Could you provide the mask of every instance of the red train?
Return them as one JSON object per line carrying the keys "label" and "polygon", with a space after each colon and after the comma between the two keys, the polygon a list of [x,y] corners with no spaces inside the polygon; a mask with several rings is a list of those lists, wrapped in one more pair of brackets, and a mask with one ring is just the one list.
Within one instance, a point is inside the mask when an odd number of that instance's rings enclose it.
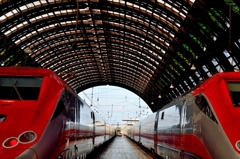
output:
{"label": "red train", "polygon": [[104,143],[109,140],[115,135],[114,130],[101,116],[96,113],[54,73],[51,70],[40,68],[0,67],[0,144],[0,159],[11,159],[15,158],[20,159],[65,159],[75,158],[82,159],[96,147]]}
{"label": "red train", "polygon": [[239,159],[240,157],[240,72],[225,72],[223,73],[219,73],[211,77],[190,92],[176,99],[156,112],[127,129],[126,135],[143,146],[150,150],[155,154],[167,159]]}

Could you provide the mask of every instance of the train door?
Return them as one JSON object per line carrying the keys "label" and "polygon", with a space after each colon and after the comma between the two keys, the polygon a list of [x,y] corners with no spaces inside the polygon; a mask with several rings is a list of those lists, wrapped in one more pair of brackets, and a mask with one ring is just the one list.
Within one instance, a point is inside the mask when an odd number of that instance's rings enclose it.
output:
{"label": "train door", "polygon": [[104,136],[104,142],[106,142],[107,130],[107,124],[104,120],[105,129]]}
{"label": "train door", "polygon": [[[183,103],[181,113],[181,122],[180,120],[181,128],[181,145],[184,145],[184,148],[190,150],[192,149],[193,142],[192,135],[188,135],[191,134],[192,134],[192,123],[191,119],[192,113],[193,110],[189,108],[193,108],[192,107],[188,107],[186,99]],[[180,154],[182,153],[184,152],[180,152]]]}
{"label": "train door", "polygon": [[68,124],[68,136],[70,141],[75,140],[75,136],[76,122],[76,113],[75,102],[75,98],[70,92],[66,91],[64,92],[67,93],[63,96],[65,96],[64,99],[67,106],[69,108],[67,116],[68,120],[67,122]]}
{"label": "train door", "polygon": [[139,121],[138,132],[137,136],[138,134],[138,143],[142,143],[141,140],[141,133],[142,135],[141,130],[141,124],[142,126],[141,121]]}
{"label": "train door", "polygon": [[180,122],[180,126],[181,134],[185,133],[184,132],[184,124],[186,113],[186,101],[184,101],[182,106],[181,107],[181,112],[180,119],[181,117]]}
{"label": "train door", "polygon": [[181,117],[180,122],[181,139],[181,145],[184,145],[184,124],[186,113],[186,101],[184,101],[182,107],[181,108],[181,112],[180,119]]}
{"label": "train door", "polygon": [[159,112],[161,111],[158,111],[155,117],[154,130],[154,153],[157,153],[157,149],[158,137],[157,136],[158,132],[157,131],[158,126]]}
{"label": "train door", "polygon": [[70,99],[70,103],[71,119],[72,121],[71,126],[72,124],[70,132],[73,142],[74,141],[76,140],[77,124],[77,115],[76,108],[77,110],[76,105],[76,97],[72,95],[71,95]]}
{"label": "train door", "polygon": [[76,110],[75,108],[76,114],[76,137],[79,138],[80,136],[80,105],[79,100],[76,96],[75,100],[75,104]]}
{"label": "train door", "polygon": [[93,126],[93,142],[92,140],[93,144],[93,148],[95,144],[95,115],[93,111],[91,111],[91,115]]}

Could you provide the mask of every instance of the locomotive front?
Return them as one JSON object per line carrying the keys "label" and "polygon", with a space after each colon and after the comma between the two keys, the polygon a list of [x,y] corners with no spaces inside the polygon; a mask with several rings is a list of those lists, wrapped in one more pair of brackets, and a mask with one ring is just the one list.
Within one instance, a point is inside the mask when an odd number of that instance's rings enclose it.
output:
{"label": "locomotive front", "polygon": [[202,85],[200,89],[195,92],[202,94],[196,103],[203,115],[202,114],[201,120],[196,118],[195,126],[196,132],[201,132],[201,135],[199,136],[210,154],[212,158],[221,159],[229,158],[234,159],[240,157],[240,138],[239,134],[240,120],[240,107],[239,103],[240,89],[240,72],[223,72],[225,73],[220,73],[214,76]]}
{"label": "locomotive front", "polygon": [[[35,151],[32,147],[39,139],[42,132],[44,128],[47,123],[47,119],[38,114],[40,107],[44,101],[43,99],[39,99],[40,95],[41,86],[43,82],[43,76],[24,76],[20,74],[13,75],[11,74],[0,75],[0,133],[1,131],[0,140],[0,159],[26,158],[38,158]],[[0,72],[3,73],[4,69]]]}

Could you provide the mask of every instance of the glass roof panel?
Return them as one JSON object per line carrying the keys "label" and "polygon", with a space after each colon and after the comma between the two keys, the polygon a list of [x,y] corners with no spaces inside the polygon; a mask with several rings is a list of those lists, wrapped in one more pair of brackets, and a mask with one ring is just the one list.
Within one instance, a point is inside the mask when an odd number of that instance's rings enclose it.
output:
{"label": "glass roof panel", "polygon": [[[190,26],[187,29],[181,26],[191,22],[187,21],[182,22],[188,13],[189,6],[196,1],[192,0],[177,1],[169,0],[151,0],[148,4],[144,1],[134,1],[128,2],[121,0],[115,0],[107,1],[102,5],[95,0],[80,0],[76,2],[85,2],[80,8],[78,31],[75,31],[76,27],[76,3],[69,0],[40,0],[28,4],[24,1],[19,1],[18,5],[25,16],[23,16],[16,10],[9,11],[10,7],[5,10],[4,15],[0,15],[0,20],[7,21],[16,15],[20,16],[19,20],[14,20],[7,25],[1,28],[2,32],[9,37],[8,40],[14,41],[22,50],[29,48],[33,51],[29,55],[41,65],[59,71],[64,71],[70,68],[78,69],[79,63],[73,61],[80,61],[81,73],[77,73],[87,82],[84,84],[90,84],[92,76],[94,81],[98,82],[102,80],[109,81],[113,80],[131,84],[132,88],[137,87],[135,83],[141,83],[139,90],[146,91],[142,88],[148,87],[146,83],[153,77],[158,77],[162,70],[165,74],[162,83],[167,86],[170,82],[172,78],[176,78],[186,65],[190,63],[190,58],[200,53],[192,44],[205,48],[207,45],[200,34],[193,34]],[[217,29],[213,32],[213,27],[205,25],[202,21],[201,23],[195,23],[207,38],[213,41],[218,36],[218,40],[222,38]],[[221,13],[210,10],[213,16],[220,21],[225,20],[222,24],[225,28],[227,25],[225,17]],[[166,59],[170,56],[173,56],[174,62],[170,69],[164,69],[168,64]],[[189,40],[194,39],[193,43],[186,41],[182,42],[179,36],[188,37]],[[125,82],[123,77],[118,78],[119,73],[127,77]],[[171,93],[171,97],[179,93],[175,90]],[[29,22],[24,23],[25,17],[29,17]],[[67,1],[66,5],[62,4],[52,5],[54,3],[62,3]],[[70,85],[78,86],[77,82]],[[87,78],[87,72],[91,72],[89,76]],[[73,82],[80,81],[76,78]],[[195,21],[194,17],[190,20]],[[185,31],[189,34],[183,34]],[[189,5],[184,6],[187,2]],[[130,79],[134,78],[134,82]],[[102,22],[101,18],[105,19]],[[203,67],[199,66],[200,70]],[[143,96],[148,96],[147,93]],[[85,5],[88,7],[81,7]]]}

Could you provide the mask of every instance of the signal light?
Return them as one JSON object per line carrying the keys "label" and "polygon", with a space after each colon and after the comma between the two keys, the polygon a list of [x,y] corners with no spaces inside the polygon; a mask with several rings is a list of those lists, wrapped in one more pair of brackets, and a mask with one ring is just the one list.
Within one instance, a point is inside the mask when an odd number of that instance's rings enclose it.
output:
{"label": "signal light", "polygon": [[3,142],[3,147],[7,148],[11,148],[17,146],[18,144],[18,139],[14,137],[11,137],[7,139]]}
{"label": "signal light", "polygon": [[25,131],[27,132],[22,132],[24,133],[20,134],[18,138],[14,137],[7,138],[2,144],[4,148],[12,148],[16,146],[20,143],[23,144],[27,144],[33,142],[35,139],[36,141],[37,136],[35,132],[31,131]]}
{"label": "signal light", "polygon": [[15,139],[11,139],[9,142],[9,144],[12,146],[14,146],[19,142]]}
{"label": "signal light", "polygon": [[25,144],[32,142],[36,139],[36,133],[32,131],[25,131],[27,132],[22,132],[24,133],[20,134],[18,138],[19,138],[19,142]]}
{"label": "signal light", "polygon": [[236,147],[240,152],[240,140],[236,142]]}

